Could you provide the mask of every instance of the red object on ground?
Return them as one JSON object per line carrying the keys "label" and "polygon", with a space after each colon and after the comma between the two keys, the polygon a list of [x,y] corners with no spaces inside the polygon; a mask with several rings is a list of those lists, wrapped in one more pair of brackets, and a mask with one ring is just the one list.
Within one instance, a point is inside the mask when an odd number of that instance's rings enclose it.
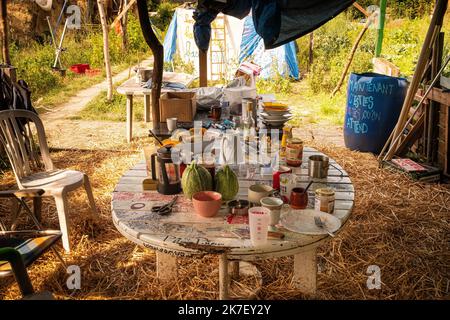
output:
{"label": "red object on ground", "polygon": [[101,74],[102,70],[98,68],[93,68],[95,69],[88,69],[84,72],[89,76],[95,76]]}
{"label": "red object on ground", "polygon": [[90,69],[90,65],[88,64],[74,64],[76,65],[72,65],[70,68],[71,71],[78,74],[83,74],[87,71],[86,70]]}

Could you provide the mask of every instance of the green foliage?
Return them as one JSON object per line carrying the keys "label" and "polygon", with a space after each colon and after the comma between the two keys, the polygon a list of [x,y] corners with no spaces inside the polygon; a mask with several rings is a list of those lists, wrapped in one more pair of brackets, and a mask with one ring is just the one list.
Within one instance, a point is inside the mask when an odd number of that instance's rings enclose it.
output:
{"label": "green foliage", "polygon": [[292,80],[288,78],[284,77],[279,74],[276,75],[268,79],[258,79],[256,82],[256,87],[258,92],[261,93],[274,93],[274,92],[282,94],[288,94],[291,90],[292,84]]}
{"label": "green foliage", "polygon": [[[59,73],[53,71],[51,67],[54,61],[55,51],[52,44],[47,40],[44,44],[40,44],[33,42],[21,47],[13,43],[10,48],[12,63],[17,69],[18,78],[26,80],[31,89],[34,100],[47,94],[64,88],[67,83],[78,76],[68,70],[64,79]],[[86,63],[90,64],[91,68],[104,68],[103,38],[101,30],[91,31],[81,30],[83,31],[68,31],[68,32],[63,44],[65,50],[60,57],[64,68],[69,69],[71,65],[81,63]],[[139,60],[144,53],[150,54],[150,50],[145,42],[140,28],[138,19],[132,14],[128,14],[128,47],[126,51],[123,49],[121,36],[112,31],[109,34],[109,49],[111,64],[116,65],[126,63],[129,65]]]}
{"label": "green foliage", "polygon": [[[330,92],[333,90],[339,80],[346,63],[354,41],[362,29],[362,25],[349,21],[343,14],[336,18],[314,32],[314,40],[313,61],[308,78],[308,82],[313,92],[316,93],[321,91]],[[371,70],[371,59],[374,53],[375,39],[376,39],[374,30],[368,30],[360,44],[352,62],[350,72],[365,72]],[[309,56],[309,50],[301,50],[298,55],[298,59],[305,66]],[[309,48],[309,37],[303,37],[308,39],[299,39],[299,47],[305,46]]]}
{"label": "green foliage", "polygon": [[164,1],[159,4],[156,10],[157,10],[157,14],[153,17],[151,19],[153,24],[160,30],[166,30],[168,27],[171,21],[175,9],[177,5],[168,1]]}
{"label": "green foliage", "polygon": [[195,70],[195,65],[191,62],[186,62],[182,59],[178,53],[173,54],[173,61],[169,63],[165,63],[164,68],[164,70],[174,72],[178,72],[190,74],[194,74]]}
{"label": "green foliage", "polygon": [[[422,17],[426,15],[430,14],[435,2],[427,0],[388,0],[386,10],[388,15],[395,19],[398,18],[406,18],[413,19]],[[358,0],[358,3],[365,8],[366,8],[372,5],[376,5],[379,6],[380,1],[368,0]],[[353,19],[358,18],[363,18],[363,14],[353,8],[349,8],[348,13],[349,17]]]}

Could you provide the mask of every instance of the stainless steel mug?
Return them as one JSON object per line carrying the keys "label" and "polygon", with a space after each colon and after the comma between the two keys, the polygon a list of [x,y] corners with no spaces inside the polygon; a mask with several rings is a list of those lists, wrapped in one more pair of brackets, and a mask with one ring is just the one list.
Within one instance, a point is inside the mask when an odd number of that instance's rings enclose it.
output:
{"label": "stainless steel mug", "polygon": [[309,177],[314,178],[322,179],[327,178],[328,174],[329,164],[329,159],[327,156],[321,155],[313,155],[309,157],[309,161],[308,172]]}

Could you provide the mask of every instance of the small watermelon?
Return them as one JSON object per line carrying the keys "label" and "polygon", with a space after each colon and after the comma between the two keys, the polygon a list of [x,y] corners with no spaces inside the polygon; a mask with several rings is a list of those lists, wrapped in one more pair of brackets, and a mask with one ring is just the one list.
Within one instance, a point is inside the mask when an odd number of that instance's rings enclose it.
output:
{"label": "small watermelon", "polygon": [[227,164],[222,169],[218,170],[215,176],[215,190],[222,194],[222,200],[227,201],[234,199],[237,194],[239,190],[239,185],[238,180],[236,175]]}
{"label": "small watermelon", "polygon": [[181,181],[183,192],[187,198],[192,199],[193,194],[200,191],[210,191],[213,189],[212,184],[212,177],[208,170],[203,167],[198,165],[194,161],[184,170]]}

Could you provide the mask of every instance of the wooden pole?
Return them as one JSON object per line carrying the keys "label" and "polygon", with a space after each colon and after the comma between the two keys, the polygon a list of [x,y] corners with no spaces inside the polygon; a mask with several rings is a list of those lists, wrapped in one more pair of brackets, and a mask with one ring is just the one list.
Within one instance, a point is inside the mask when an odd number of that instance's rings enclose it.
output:
{"label": "wooden pole", "polygon": [[353,6],[367,17],[371,16],[370,15],[359,3],[355,2],[354,1]]}
{"label": "wooden pole", "polygon": [[402,133],[402,130],[409,114],[409,111],[420,83],[420,81],[426,67],[428,59],[430,56],[431,47],[435,38],[441,29],[443,18],[445,14],[447,6],[447,0],[437,0],[428,31],[426,35],[411,83],[408,89],[397,124],[394,129],[393,140],[392,144],[383,160],[391,160],[400,141],[398,139]]}
{"label": "wooden pole", "polygon": [[[127,31],[127,27],[128,11],[127,11],[120,20],[122,32],[122,49],[125,50],[126,50],[128,46]],[[122,0],[121,3],[121,9],[127,6],[127,0]]]}
{"label": "wooden pole", "polygon": [[109,49],[109,42],[107,22],[105,13],[103,0],[97,0],[102,29],[103,35],[103,46],[105,65],[106,69],[107,89],[107,100],[110,101],[112,100],[113,88],[112,79],[112,75],[110,62]]}
{"label": "wooden pole", "polygon": [[[0,29],[2,45],[2,49],[3,63],[11,67],[11,63],[9,49],[9,34],[7,18],[7,0],[1,0],[0,9]],[[16,79],[15,69],[11,68],[4,70],[9,76],[14,83]]]}
{"label": "wooden pole", "polygon": [[338,83],[330,96],[334,96],[340,89],[344,81],[351,64],[355,53],[357,49],[359,44],[363,37],[365,33],[368,29],[373,20],[374,16],[374,13],[372,16],[368,18],[363,28],[359,34],[352,48],[345,67],[340,79]]}
{"label": "wooden pole", "polygon": [[114,20],[111,24],[110,27],[110,29],[113,29],[115,25],[116,21],[117,22],[125,16],[129,10],[133,5],[136,1],[137,0],[130,0],[122,10],[121,12]]}
{"label": "wooden pole", "polygon": [[387,0],[380,0],[380,9],[379,24],[378,29],[377,42],[375,52],[375,57],[379,57],[381,53],[384,34],[385,19],[386,9]]}
{"label": "wooden pole", "polygon": [[312,32],[310,33],[309,42],[309,58],[307,68],[307,72],[309,73],[311,69],[313,62],[314,44],[314,33]]}
{"label": "wooden pole", "polygon": [[154,59],[154,63],[152,75],[152,115],[157,116],[152,119],[155,129],[159,128],[160,117],[159,106],[159,101],[161,90],[163,70],[163,54],[164,50],[162,45],[153,31],[148,13],[147,0],[137,0],[138,14],[141,28],[145,41],[152,51]]}
{"label": "wooden pole", "polygon": [[207,51],[202,51],[204,50],[199,49],[199,77],[200,75],[199,83],[200,87],[207,87],[208,85],[207,66]]}

